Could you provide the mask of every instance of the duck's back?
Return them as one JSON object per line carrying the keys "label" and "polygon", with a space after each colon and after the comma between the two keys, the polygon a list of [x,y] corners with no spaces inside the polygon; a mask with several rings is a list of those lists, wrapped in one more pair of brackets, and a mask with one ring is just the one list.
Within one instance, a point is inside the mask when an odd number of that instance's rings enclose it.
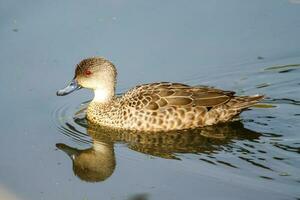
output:
{"label": "duck's back", "polygon": [[103,107],[94,108],[98,105],[91,104],[88,113],[88,119],[98,124],[117,128],[144,131],[165,131],[187,129],[205,126],[228,121],[238,114],[244,109],[256,103],[263,98],[262,96],[242,97],[238,97],[234,96],[234,92],[221,90],[207,87],[194,87],[184,84],[163,82],[141,85],[130,90],[121,97],[110,104]]}

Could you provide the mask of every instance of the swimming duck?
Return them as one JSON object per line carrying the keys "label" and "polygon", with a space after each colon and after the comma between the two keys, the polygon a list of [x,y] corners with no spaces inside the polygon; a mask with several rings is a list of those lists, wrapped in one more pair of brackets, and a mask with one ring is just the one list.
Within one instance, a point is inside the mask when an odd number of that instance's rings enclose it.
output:
{"label": "swimming duck", "polygon": [[180,83],[162,82],[139,85],[130,90],[120,97],[116,96],[115,92],[117,72],[115,66],[109,61],[100,57],[92,57],[83,60],[77,65],[74,78],[67,87],[57,92],[58,96],[66,95],[81,88],[86,88],[94,90],[94,97],[88,106],[87,111],[87,119],[91,122],[102,126],[119,129],[152,132],[191,129],[230,121],[244,110],[262,100],[265,97],[261,95],[247,96],[235,96],[235,92],[222,90],[203,86],[191,86]]}

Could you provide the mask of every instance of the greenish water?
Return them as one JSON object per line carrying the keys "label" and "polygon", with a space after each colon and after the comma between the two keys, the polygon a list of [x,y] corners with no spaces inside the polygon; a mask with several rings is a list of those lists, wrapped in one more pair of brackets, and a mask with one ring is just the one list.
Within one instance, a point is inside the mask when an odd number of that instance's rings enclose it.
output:
{"label": "greenish water", "polygon": [[[300,67],[300,3],[296,0],[210,1],[120,1],[21,1],[0,1],[0,83],[1,87],[0,182],[0,199],[9,199],[4,193],[10,193],[18,199],[148,199],[300,199]],[[75,64],[83,58],[95,55],[103,56],[111,60],[118,67],[118,79],[117,92],[122,93],[138,84],[159,81],[181,82],[193,85],[208,85],[228,90],[235,90],[239,95],[264,94],[268,97],[261,105],[243,113],[239,122],[187,132],[176,132],[165,135],[142,135],[126,132],[114,133],[88,125],[84,117],[85,103],[93,97],[89,91],[82,90],[65,97],[56,97],[55,92],[64,86],[73,76]],[[76,155],[79,159],[72,161],[72,155]],[[91,170],[81,170],[83,166]]]}

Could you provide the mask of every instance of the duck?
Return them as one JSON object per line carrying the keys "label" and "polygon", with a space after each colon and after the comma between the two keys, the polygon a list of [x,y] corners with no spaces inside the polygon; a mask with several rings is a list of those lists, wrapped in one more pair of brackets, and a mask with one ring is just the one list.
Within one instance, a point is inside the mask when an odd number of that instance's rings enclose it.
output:
{"label": "duck", "polygon": [[191,86],[183,83],[167,82],[158,82],[139,85],[129,90],[120,96],[116,94],[116,89],[117,71],[115,65],[108,60],[102,57],[91,57],[82,60],[77,64],[74,77],[68,86],[63,89],[57,91],[57,96],[64,96],[82,88],[92,89],[94,93],[94,97],[87,107],[86,116],[87,120],[95,124],[105,127],[116,129],[146,132],[156,132],[180,130],[199,128],[227,122],[234,120],[240,113],[264,99],[264,95],[242,96],[238,96],[232,91],[223,90],[207,86]]}

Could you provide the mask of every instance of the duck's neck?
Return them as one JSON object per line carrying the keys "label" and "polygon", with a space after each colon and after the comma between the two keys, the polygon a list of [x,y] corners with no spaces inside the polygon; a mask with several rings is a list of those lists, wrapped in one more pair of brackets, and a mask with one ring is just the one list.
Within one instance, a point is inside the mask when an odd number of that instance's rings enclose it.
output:
{"label": "duck's neck", "polygon": [[95,90],[94,91],[94,97],[92,101],[93,102],[102,104],[109,103],[113,98],[115,94],[115,90],[114,87],[110,88],[106,87],[101,87],[103,88],[98,88]]}

